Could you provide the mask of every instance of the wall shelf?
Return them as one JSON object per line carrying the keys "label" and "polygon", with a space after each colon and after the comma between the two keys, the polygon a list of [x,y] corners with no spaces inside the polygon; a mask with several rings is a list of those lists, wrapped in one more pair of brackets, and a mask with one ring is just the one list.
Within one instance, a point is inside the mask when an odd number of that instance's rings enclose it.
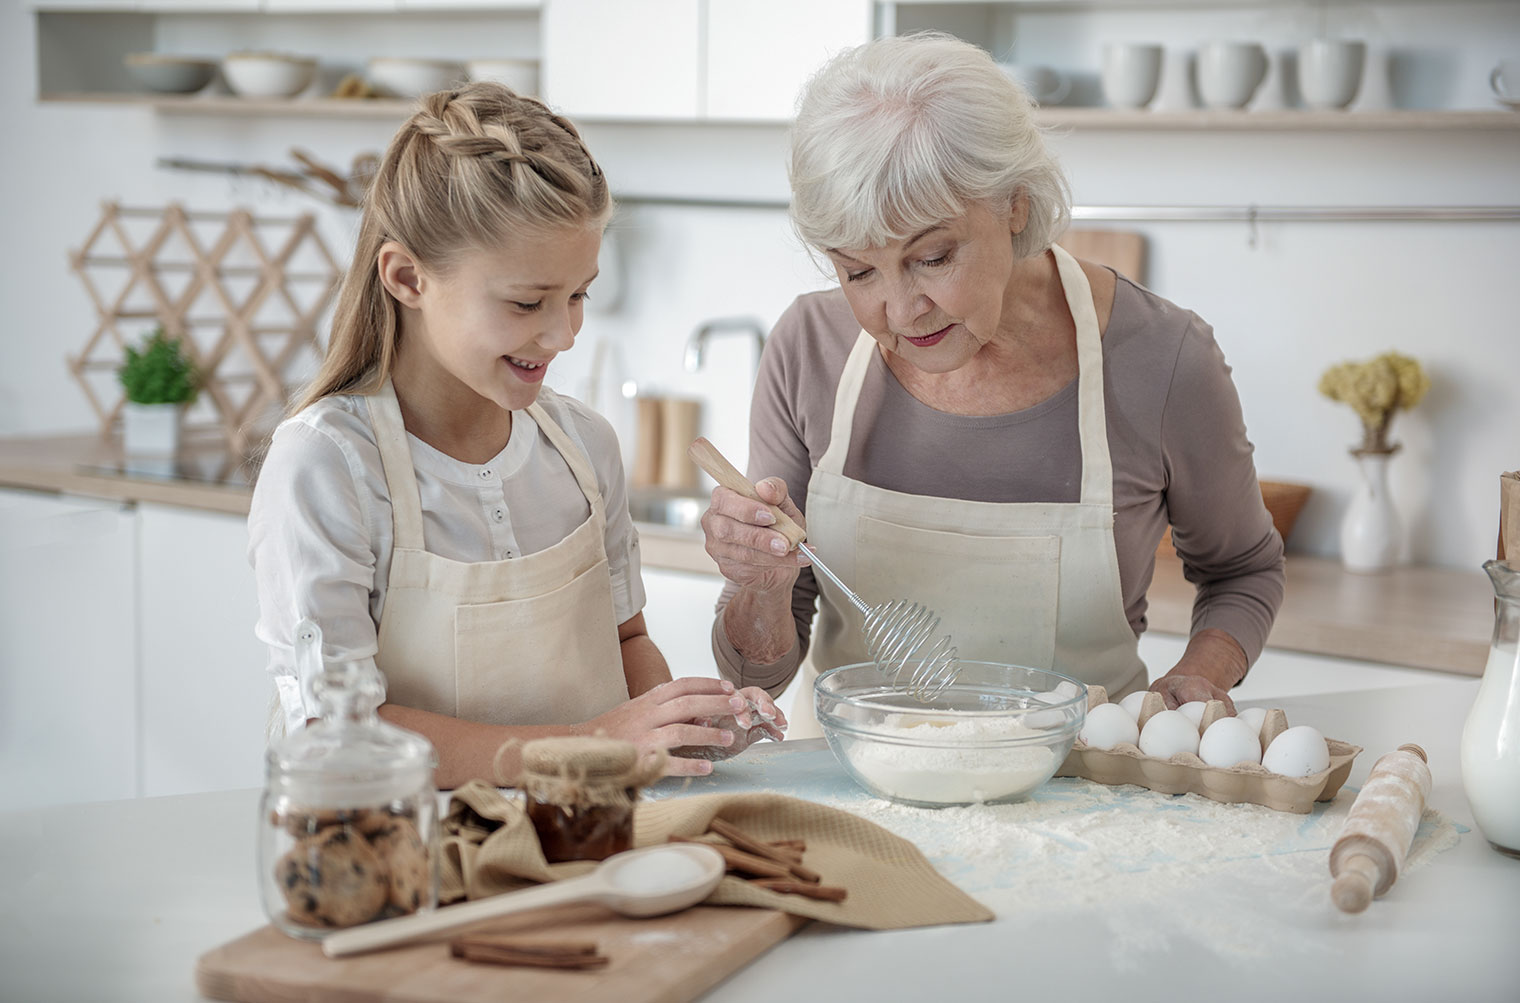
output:
{"label": "wall shelf", "polygon": [[[1471,109],[1437,110],[1331,111],[1290,110],[1270,111],[1126,111],[1103,108],[1051,108],[1039,110],[1039,122],[1047,127],[1112,131],[1359,131],[1520,130],[1520,111]],[[302,97],[287,99],[253,99],[224,95],[177,96],[141,93],[77,92],[44,94],[39,99],[45,103],[137,106],[171,114],[237,117],[266,116],[403,119],[414,109],[414,101],[401,99],[345,99]],[[620,124],[703,124],[681,119],[659,120],[607,119]],[[784,121],[731,123],[703,119],[705,124],[736,124],[786,126]],[[604,120],[582,117],[585,122],[600,122]]]}

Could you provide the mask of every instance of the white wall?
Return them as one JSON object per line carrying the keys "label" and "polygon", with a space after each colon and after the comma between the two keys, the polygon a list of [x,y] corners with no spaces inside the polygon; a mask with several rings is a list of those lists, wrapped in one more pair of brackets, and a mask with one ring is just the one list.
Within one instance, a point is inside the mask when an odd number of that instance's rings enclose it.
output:
{"label": "white wall", "polygon": [[[1423,360],[1436,382],[1427,402],[1394,423],[1405,449],[1394,465],[1394,496],[1410,526],[1410,555],[1417,561],[1472,567],[1494,549],[1499,471],[1520,467],[1520,395],[1504,388],[1520,371],[1511,273],[1520,251],[1520,227],[1512,223],[1289,223],[1261,226],[1254,247],[1243,224],[1174,223],[1141,227],[1151,239],[1151,287],[1209,319],[1235,370],[1263,476],[1307,481],[1317,489],[1292,540],[1294,549],[1333,553],[1337,520],[1355,475],[1345,451],[1359,436],[1352,412],[1316,395],[1317,376],[1328,363],[1396,348]],[[160,155],[282,164],[295,144],[334,164],[383,145],[395,124],[381,121],[179,118],[140,110],[35,104],[32,19],[17,0],[0,0],[0,182],[9,195],[0,261],[0,294],[9,312],[0,343],[0,436],[87,429],[94,417],[64,368],[64,354],[78,351],[94,324],[91,309],[66,260],[92,227],[104,199],[155,206],[173,198],[206,209],[240,204],[276,214],[316,208],[335,252],[345,248],[352,216],[266,185],[157,170]],[[1091,132],[1056,138],[1081,204],[1520,205],[1520,129],[1506,131],[1211,133]],[[616,225],[627,255],[626,300],[614,313],[592,313],[578,350],[556,366],[553,384],[572,393],[583,387],[595,338],[613,338],[641,385],[707,397],[708,432],[741,461],[749,348],[738,340],[717,343],[702,373],[681,369],[682,347],[695,325],[712,316],[751,313],[770,323],[796,293],[822,283],[777,210],[671,208],[630,203]],[[783,130],[763,126],[591,125],[585,131],[618,190],[637,194],[784,198]],[[1520,51],[1520,5],[1489,3],[1385,7],[1384,36],[1426,39],[1397,51],[1456,106],[1483,106],[1480,75],[1498,53]],[[1105,30],[1138,30],[1132,21],[1115,21],[1047,50],[1065,60],[1087,59]],[[1257,19],[1253,31],[1268,23],[1286,39],[1293,23]],[[1174,13],[1168,32],[1194,16]]]}

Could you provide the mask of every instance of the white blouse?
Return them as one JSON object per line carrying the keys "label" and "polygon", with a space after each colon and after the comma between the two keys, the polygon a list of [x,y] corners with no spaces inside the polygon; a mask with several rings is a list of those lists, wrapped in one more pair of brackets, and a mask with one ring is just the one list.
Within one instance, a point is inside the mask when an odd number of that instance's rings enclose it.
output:
{"label": "white blouse", "polygon": [[[391,503],[365,396],[330,396],[279,424],[256,482],[249,517],[249,559],[254,568],[260,611],[255,635],[270,648],[269,664],[287,723],[302,720],[301,688],[294,665],[294,627],[308,616],[322,628],[324,658],[337,661],[375,656],[379,623],[383,614],[394,538]],[[590,517],[589,504],[562,456],[525,412],[515,413],[508,443],[498,455],[480,466],[457,460],[407,434],[422,506],[424,545],[428,552],[465,563],[506,560],[550,548]],[[644,607],[637,534],[631,519],[618,441],[608,421],[582,403],[543,388],[537,401],[591,460],[608,514],[605,538],[617,623],[624,623]]]}

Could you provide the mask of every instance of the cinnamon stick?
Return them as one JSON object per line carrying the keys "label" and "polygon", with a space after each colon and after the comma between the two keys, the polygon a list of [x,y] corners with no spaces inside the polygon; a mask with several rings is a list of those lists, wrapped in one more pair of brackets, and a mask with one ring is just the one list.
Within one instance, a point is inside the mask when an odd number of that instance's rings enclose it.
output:
{"label": "cinnamon stick", "polygon": [[500,935],[482,934],[468,934],[454,938],[450,943],[451,955],[472,962],[517,966],[569,969],[587,969],[605,966],[610,958],[598,953],[598,945],[593,942],[557,942],[525,941]]}
{"label": "cinnamon stick", "polygon": [[802,839],[782,839],[768,841],[767,845],[780,850],[788,850],[803,854],[806,850],[806,842]]}
{"label": "cinnamon stick", "polygon": [[719,852],[724,858],[727,868],[762,877],[787,878],[792,874],[785,864],[726,845],[675,835],[671,835],[668,841],[697,843],[711,847]]}
{"label": "cinnamon stick", "polygon": [[848,896],[845,888],[784,879],[756,879],[749,883],[763,888],[785,894],[794,894],[823,901],[842,902]]}
{"label": "cinnamon stick", "polygon": [[749,835],[732,824],[719,818],[713,818],[709,826],[711,831],[727,839],[740,849],[772,861],[787,867],[788,873],[800,880],[816,884],[821,881],[821,875],[802,865],[800,861],[794,862],[780,852],[766,843]]}

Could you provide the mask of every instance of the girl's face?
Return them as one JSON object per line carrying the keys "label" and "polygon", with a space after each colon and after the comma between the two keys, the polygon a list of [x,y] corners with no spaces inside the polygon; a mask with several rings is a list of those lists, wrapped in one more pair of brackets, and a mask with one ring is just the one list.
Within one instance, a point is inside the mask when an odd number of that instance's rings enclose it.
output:
{"label": "girl's face", "polygon": [[1011,237],[1022,229],[1027,215],[1022,198],[1002,214],[979,204],[963,215],[908,238],[877,247],[827,250],[857,321],[882,347],[927,372],[944,373],[960,368],[998,333],[1015,266]]}
{"label": "girl's face", "polygon": [[450,379],[506,410],[521,410],[534,402],[552,359],[571,347],[583,323],[587,288],[595,277],[602,230],[598,224],[522,236],[494,249],[468,251],[442,273],[415,267],[412,296],[402,298],[414,322],[404,327],[398,365],[423,365],[446,384]]}

